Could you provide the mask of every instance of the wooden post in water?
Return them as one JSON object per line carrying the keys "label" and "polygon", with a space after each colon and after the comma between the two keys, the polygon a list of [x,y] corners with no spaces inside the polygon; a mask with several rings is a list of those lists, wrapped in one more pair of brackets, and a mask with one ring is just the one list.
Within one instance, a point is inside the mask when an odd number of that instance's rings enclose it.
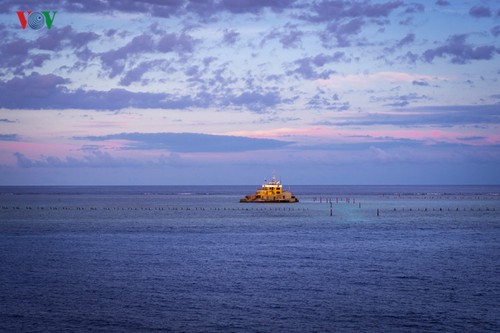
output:
{"label": "wooden post in water", "polygon": [[332,207],[332,202],[330,202],[330,216],[333,216],[333,207],[332,209],[333,205]]}
{"label": "wooden post in water", "polygon": [[378,217],[380,213],[380,212],[379,208],[377,208],[376,213]]}

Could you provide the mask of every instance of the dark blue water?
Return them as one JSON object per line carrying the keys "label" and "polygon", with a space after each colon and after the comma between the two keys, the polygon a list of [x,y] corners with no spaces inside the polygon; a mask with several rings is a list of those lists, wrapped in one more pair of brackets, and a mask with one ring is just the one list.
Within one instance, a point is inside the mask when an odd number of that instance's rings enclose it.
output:
{"label": "dark blue water", "polygon": [[78,331],[139,332],[163,331],[186,332],[499,332],[500,326],[500,186],[447,186],[371,186],[367,187],[295,186],[291,188],[302,202],[295,204],[239,204],[239,198],[254,191],[254,186],[176,186],[166,187],[0,187],[0,331],[15,332]]}

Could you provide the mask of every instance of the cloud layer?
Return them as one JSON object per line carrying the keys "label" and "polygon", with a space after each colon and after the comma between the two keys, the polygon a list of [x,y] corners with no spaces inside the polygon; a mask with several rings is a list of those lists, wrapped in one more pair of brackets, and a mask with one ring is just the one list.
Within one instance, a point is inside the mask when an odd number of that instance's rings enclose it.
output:
{"label": "cloud layer", "polygon": [[[0,11],[0,166],[15,169],[128,168],[140,171],[148,165],[158,167],[184,165],[209,176],[202,165],[211,163],[229,168],[234,164],[251,173],[262,167],[274,169],[300,161],[299,174],[308,163],[325,165],[325,170],[348,164],[355,170],[365,170],[363,165],[415,163],[424,161],[435,166],[444,160],[456,163],[498,163],[500,139],[499,57],[500,5],[494,1],[313,0],[305,0],[111,1],[62,0],[52,4],[39,0],[28,3],[5,0]],[[46,10],[57,11],[52,27],[38,30],[22,29],[15,11]]]}
{"label": "cloud layer", "polygon": [[86,140],[96,142],[103,142],[111,140],[124,140],[128,143],[121,149],[140,150],[162,149],[172,152],[240,152],[260,150],[272,150],[289,146],[290,142],[268,139],[251,138],[238,136],[234,136],[212,135],[196,133],[121,133],[112,135],[100,136],[76,137],[77,140]]}

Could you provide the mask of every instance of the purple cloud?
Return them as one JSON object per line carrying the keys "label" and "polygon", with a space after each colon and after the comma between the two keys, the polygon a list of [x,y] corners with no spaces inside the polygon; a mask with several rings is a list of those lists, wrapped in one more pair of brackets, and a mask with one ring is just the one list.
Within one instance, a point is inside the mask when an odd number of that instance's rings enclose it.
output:
{"label": "purple cloud", "polygon": [[[128,43],[125,46],[99,54],[103,66],[109,73],[110,78],[113,78],[124,72],[128,62],[128,58],[133,55],[143,53],[176,52],[180,55],[187,53],[193,53],[195,44],[199,42],[183,32],[178,34],[175,33],[165,34],[158,40],[153,39],[153,37],[147,34],[143,34],[135,37]],[[129,85],[131,82],[138,81],[143,74],[149,70],[143,63],[128,72],[128,77],[122,77],[121,85]],[[92,57],[92,54],[87,55]]]}
{"label": "purple cloud", "polygon": [[275,12],[281,12],[286,9],[292,7],[296,0],[222,0],[218,5],[219,9],[228,11],[232,13],[260,13],[263,9],[267,8]]}
{"label": "purple cloud", "polygon": [[[127,0],[119,1],[107,0],[97,1],[75,0],[64,0],[57,3],[57,9],[64,12],[81,13],[94,13],[107,14],[116,12],[135,13],[139,13],[148,14],[152,16],[168,17],[177,15],[183,8],[185,4],[185,0],[153,1],[143,1]],[[46,1],[39,0],[37,1],[31,1],[30,6],[35,8],[39,7],[48,6]],[[19,2],[13,1],[8,1],[11,2],[4,7],[8,10],[19,7]]]}
{"label": "purple cloud", "polygon": [[430,85],[427,81],[423,80],[414,80],[413,82],[412,80],[412,85],[417,86],[430,86]]}
{"label": "purple cloud", "polygon": [[420,58],[420,56],[410,51],[409,51],[405,54],[397,57],[397,59],[404,63],[415,64]]}
{"label": "purple cloud", "polygon": [[0,96],[0,107],[13,108],[28,108],[37,104],[42,105],[44,100],[60,96],[61,91],[61,85],[69,81],[53,74],[41,75],[35,72],[29,76],[22,78],[14,78],[5,82],[0,82],[0,90],[3,92]]}
{"label": "purple cloud", "polygon": [[498,37],[500,34],[500,25],[496,25],[498,26],[495,26],[490,30],[493,36]]}
{"label": "purple cloud", "polygon": [[408,93],[410,94],[387,97],[372,97],[371,100],[375,102],[381,101],[384,102],[390,102],[383,105],[386,106],[393,107],[397,108],[407,107],[410,103],[421,100],[427,100],[431,99],[427,96],[423,95],[419,95],[415,93]]}
{"label": "purple cloud", "polygon": [[323,0],[323,1],[312,4],[309,10],[297,17],[303,20],[314,23],[328,23],[326,29],[319,35],[325,47],[330,47],[334,46],[347,47],[352,44],[352,38],[360,33],[363,27],[370,23],[374,23],[383,25],[390,22],[386,19],[394,9],[405,6],[404,1],[391,1],[373,4],[369,0],[361,1]]}
{"label": "purple cloud", "polygon": [[86,155],[80,158],[71,157],[69,156],[63,159],[53,156],[42,156],[37,160],[29,158],[20,152],[14,153],[17,166],[21,168],[58,168],[89,167],[93,168],[106,167],[106,168],[113,167],[135,167],[143,165],[144,163],[130,159],[113,157],[109,153],[96,150],[88,150]]}
{"label": "purple cloud", "polygon": [[474,141],[487,139],[487,137],[483,136],[469,136],[465,137],[457,137],[457,139],[464,141]]}
{"label": "purple cloud", "polygon": [[[158,17],[177,17],[189,13],[193,13],[206,20],[219,13],[228,12],[232,14],[259,14],[267,9],[277,13],[280,13],[289,8],[294,8],[296,0],[191,0],[147,1],[125,0],[121,1],[107,0],[97,1],[75,0],[62,0],[57,3],[57,10],[72,13],[88,13],[111,14],[116,12],[131,13],[138,13]],[[19,2],[14,0],[5,0],[0,8],[0,12],[5,13],[10,13],[15,10],[19,10]],[[30,1],[30,7],[36,8],[46,6],[46,1],[38,0]]]}
{"label": "purple cloud", "polygon": [[298,59],[293,63],[299,67],[293,70],[287,71],[287,74],[290,75],[296,74],[306,79],[326,79],[332,74],[336,71],[328,69],[320,72],[317,71],[317,68],[322,67],[329,63],[339,62],[345,59],[345,53],[338,51],[331,55],[320,54],[313,57],[307,57]]}
{"label": "purple cloud", "polygon": [[194,13],[195,13],[201,17],[206,20],[208,19],[218,11],[217,5],[215,0],[195,0],[193,1],[187,1],[187,5],[185,7],[187,12]]}
{"label": "purple cloud", "polygon": [[301,18],[311,22],[330,22],[342,18],[352,18],[367,17],[371,18],[382,17],[387,17],[394,9],[404,6],[404,1],[390,1],[381,3],[373,4],[369,1],[354,1],[332,0],[324,0],[320,2],[312,5],[312,15],[308,14],[301,16]]}
{"label": "purple cloud", "polygon": [[348,101],[342,102],[337,94],[330,95],[325,97],[326,93],[324,91],[320,91],[310,99],[307,104],[310,109],[324,109],[334,111],[346,111],[350,109],[350,104]]}
{"label": "purple cloud", "polygon": [[409,45],[413,43],[414,43],[415,39],[415,34],[413,33],[409,33],[397,43],[395,47],[398,48],[400,48],[404,46]]}
{"label": "purple cloud", "polygon": [[488,7],[478,6],[473,6],[469,11],[469,15],[478,18],[487,17],[491,17],[492,14],[490,9]]}
{"label": "purple cloud", "polygon": [[162,93],[146,93],[132,92],[122,89],[112,89],[108,91],[85,90],[81,89],[70,91],[63,85],[70,82],[66,79],[52,74],[41,75],[35,72],[29,76],[21,78],[14,78],[8,81],[0,82],[0,89],[3,93],[0,97],[0,107],[15,109],[66,109],[70,108],[104,110],[116,110],[130,107],[145,108],[183,109],[193,107],[206,106],[206,96],[178,96]]}
{"label": "purple cloud", "polygon": [[436,5],[443,6],[447,6],[451,4],[446,0],[437,0],[436,3]]}
{"label": "purple cloud", "polygon": [[29,62],[26,66],[25,68],[28,69],[32,69],[36,67],[41,67],[45,61],[46,61],[50,60],[51,56],[49,54],[39,53],[37,54],[35,54],[30,57],[29,58]]}
{"label": "purple cloud", "polygon": [[304,34],[302,31],[296,30],[292,30],[285,34],[283,34],[279,40],[284,48],[296,48],[300,46],[301,42],[301,40]]}
{"label": "purple cloud", "polygon": [[362,28],[366,23],[363,19],[359,18],[355,18],[343,23],[336,23],[336,22],[328,24],[326,31],[320,36],[325,46],[331,45],[331,41],[334,37],[337,41],[337,45],[341,47],[347,47],[351,45],[351,38],[359,34]]}
{"label": "purple cloud", "polygon": [[190,36],[184,33],[176,34],[175,32],[170,34],[165,34],[159,41],[157,46],[157,50],[161,52],[172,52],[185,53],[185,52],[189,53],[193,52],[195,44],[198,42]]}
{"label": "purple cloud", "polygon": [[[70,82],[59,76],[51,74],[43,75],[35,72],[25,77],[19,77],[6,81],[0,81],[0,89],[3,93],[0,97],[0,107],[15,109],[70,109],[117,110],[130,107],[139,108],[184,109],[217,105],[222,108],[231,106],[244,107],[255,112],[264,112],[269,108],[275,107],[281,103],[288,103],[289,101],[282,98],[277,90],[267,90],[250,86],[253,90],[240,93],[234,93],[218,80],[217,84],[226,87],[222,92],[217,87],[211,86],[199,90],[200,92],[189,95],[174,95],[166,93],[133,92],[123,89],[111,89],[107,91],[87,90],[82,89],[70,90],[64,86]],[[150,64],[139,65],[136,71],[133,70],[125,75],[121,83],[125,85],[140,80],[145,70]],[[227,84],[232,83],[231,78]]]}
{"label": "purple cloud", "polygon": [[395,43],[395,45],[388,47],[384,48],[385,51],[389,53],[393,53],[394,52],[398,49],[400,49],[406,46],[413,44],[415,40],[415,35],[414,33],[410,33]]}
{"label": "purple cloud", "polygon": [[[57,57],[57,51],[68,50],[75,54],[80,60],[88,60],[90,57],[83,51],[87,48],[87,44],[99,38],[98,34],[91,32],[76,32],[71,26],[66,26],[61,28],[53,27],[50,31],[50,33],[44,34],[33,40],[27,40],[19,38],[10,40],[8,35],[5,36],[4,41],[0,46],[0,53],[3,55],[0,58],[0,66],[8,73],[19,75],[24,73],[28,70],[43,66],[47,61]],[[81,56],[87,57],[82,59]]]}
{"label": "purple cloud", "polygon": [[148,35],[143,34],[138,36],[134,37],[129,43],[122,47],[117,49],[108,51],[100,54],[100,58],[105,68],[110,71],[110,77],[112,78],[124,71],[125,65],[125,61],[128,55],[147,52],[151,52],[155,49],[155,45],[153,39]]}
{"label": "purple cloud", "polygon": [[71,26],[66,26],[59,28],[54,26],[50,31],[50,33],[45,34],[39,37],[35,40],[34,46],[39,49],[43,50],[54,51],[58,51],[69,48],[74,49],[85,47],[89,43],[98,39],[99,35],[93,32],[78,32],[74,30]]}
{"label": "purple cloud", "polygon": [[299,25],[287,23],[282,29],[276,28],[274,29],[268,34],[263,38],[260,44],[261,47],[269,41],[274,39],[278,39],[282,46],[287,49],[292,48],[298,48],[301,44],[302,38],[305,34],[299,30]]}
{"label": "purple cloud", "polygon": [[410,3],[406,5],[406,8],[405,13],[410,13],[410,14],[423,12],[425,11],[425,7],[423,4],[415,3]]}
{"label": "purple cloud", "polygon": [[264,112],[269,108],[274,107],[283,102],[283,101],[279,93],[276,91],[262,92],[254,91],[252,92],[244,92],[240,94],[231,94],[223,98],[222,106],[242,106],[247,108],[252,111],[260,113],[260,112]]}
{"label": "purple cloud", "polygon": [[164,149],[173,152],[183,153],[190,152],[239,152],[261,150],[269,150],[286,147],[293,143],[271,139],[253,138],[238,136],[213,135],[197,133],[121,133],[102,136],[97,136],[75,137],[76,140],[87,140],[97,142],[103,142],[111,140],[125,140],[130,142],[126,144],[124,149],[137,150],[151,150]]}
{"label": "purple cloud", "polygon": [[0,45],[0,52],[2,55],[0,58],[0,63],[2,68],[11,68],[15,69],[20,67],[25,61],[28,56],[29,49],[31,44],[23,39],[19,39],[7,42]]}
{"label": "purple cloud", "polygon": [[144,74],[153,69],[157,70],[160,69],[166,71],[169,64],[163,60],[159,59],[158,60],[146,61],[141,63],[132,69],[126,72],[124,76],[120,79],[119,84],[124,86],[128,86],[135,82],[140,82]]}
{"label": "purple cloud", "polygon": [[[441,106],[429,106],[404,108],[405,113],[397,114],[381,114],[373,113],[358,117],[348,118],[327,124],[322,124],[336,126],[368,126],[383,125],[406,126],[432,126],[445,127],[465,125],[490,124],[500,124],[500,105],[496,104],[491,104],[487,105],[463,105]],[[397,102],[392,103],[397,105]]]}
{"label": "purple cloud", "polygon": [[343,52],[337,51],[339,52],[336,52],[331,55],[320,54],[316,56],[309,58],[314,65],[318,66],[323,66],[326,64],[334,62],[339,62],[343,60],[345,60],[345,53]]}
{"label": "purple cloud", "polygon": [[337,40],[337,46],[346,47],[350,46],[352,43],[351,37],[359,34],[364,26],[371,23],[379,25],[385,25],[390,22],[388,18],[393,11],[399,8],[406,8],[406,13],[412,13],[424,11],[424,6],[419,4],[412,3],[406,4],[402,1],[388,1],[380,3],[373,3],[369,0],[361,1],[327,0],[312,4],[309,10],[304,14],[297,16],[301,19],[314,23],[328,23],[327,29],[320,36],[325,47],[332,46],[332,40]]}
{"label": "purple cloud", "polygon": [[[0,141],[19,141],[19,136],[15,134],[0,134]],[[1,119],[0,121],[1,123]]]}
{"label": "purple cloud", "polygon": [[446,57],[451,57],[451,62],[457,64],[464,64],[474,60],[487,60],[492,59],[495,54],[499,50],[494,46],[480,46],[476,47],[466,43],[466,35],[454,35],[447,39],[446,44],[433,49],[426,50],[423,55],[423,60],[427,62],[432,62],[437,57],[445,58]]}
{"label": "purple cloud", "polygon": [[234,30],[228,29],[224,29],[223,32],[224,34],[223,38],[223,42],[227,45],[234,45],[237,41],[240,35],[239,33]]}

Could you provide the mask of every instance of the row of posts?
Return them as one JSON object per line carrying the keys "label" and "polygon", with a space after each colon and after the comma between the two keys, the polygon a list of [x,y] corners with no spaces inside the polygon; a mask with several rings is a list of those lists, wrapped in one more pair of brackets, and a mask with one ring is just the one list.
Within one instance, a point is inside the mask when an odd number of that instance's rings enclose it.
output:
{"label": "row of posts", "polygon": [[[332,198],[325,198],[325,203],[329,203],[330,207],[330,216],[333,216],[333,202]],[[380,210],[378,207],[376,210],[376,216],[380,216]],[[347,197],[345,200],[347,204],[351,202],[351,198]],[[320,195],[319,200],[320,203],[324,202],[323,201],[323,199]],[[335,201],[338,205],[339,199],[338,197],[336,197]],[[352,197],[352,203],[356,203],[356,199]],[[313,201],[315,202],[318,200],[317,197],[313,197]],[[358,202],[358,207],[361,208],[361,203]],[[486,207],[485,211],[490,211],[490,209]],[[443,211],[443,209],[439,207],[439,211]],[[456,211],[459,211],[459,208],[456,208]],[[412,211],[411,207],[408,211]],[[429,209],[425,208],[425,212]],[[477,211],[481,211],[480,207]],[[402,208],[403,212],[406,209]],[[493,208],[492,211],[495,211],[495,208]],[[394,208],[394,211],[396,211],[396,208]],[[447,211],[450,211],[449,207]],[[475,210],[471,208],[471,211]],[[463,210],[466,211],[465,207]],[[340,199],[342,201],[343,198]],[[433,207],[433,211],[435,210]]]}
{"label": "row of posts", "polygon": [[[345,197],[346,203],[351,203],[351,198],[354,204],[355,202],[356,204],[356,199],[355,198]],[[330,197],[331,198],[326,197],[325,199],[325,203],[326,202],[332,203],[332,198]],[[322,203],[323,201],[323,197],[320,196],[319,199],[319,202]],[[335,200],[338,205],[339,202],[339,197],[336,197]],[[317,197],[313,197],[313,201],[316,202],[318,199]],[[341,196],[340,201],[344,200],[343,199]]]}
{"label": "row of posts", "polygon": [[309,208],[285,207],[266,207],[262,206],[256,207],[248,205],[244,207],[211,207],[207,208],[203,207],[87,207],[89,206],[84,207],[76,206],[78,207],[62,206],[1,206],[0,210],[47,210],[52,211],[56,210],[73,211],[84,211],[86,210],[95,211],[99,210],[112,211],[126,210],[131,211],[162,211],[166,210],[183,211],[199,210],[203,211],[207,210],[218,211],[267,211],[307,211]]}
{"label": "row of posts", "polygon": [[[326,197],[325,200],[325,202],[330,204],[330,216],[333,216],[333,199],[330,197]],[[352,203],[354,204],[356,203],[356,199],[354,198],[346,197],[345,200],[346,203],[350,204],[352,198]],[[323,197],[320,196],[319,198],[319,203],[323,203]],[[336,197],[335,200],[336,204],[340,203],[339,202],[339,197]],[[313,197],[313,201],[316,202],[318,199],[317,197]],[[358,207],[361,208],[361,203],[358,202]],[[377,216],[379,216],[379,209],[377,209]],[[343,199],[341,196],[340,201],[344,200]]]}
{"label": "row of posts", "polygon": [[[330,216],[333,216],[333,204],[331,199],[329,200],[330,208]],[[379,208],[377,208],[376,213],[377,216],[380,216],[380,212]],[[358,203],[359,206],[357,207],[361,208],[361,203]],[[347,201],[348,204],[350,202],[348,198]],[[337,204],[338,202],[338,197],[336,200]],[[355,199],[353,199],[354,204],[355,203]],[[321,198],[320,201],[321,203]]]}

